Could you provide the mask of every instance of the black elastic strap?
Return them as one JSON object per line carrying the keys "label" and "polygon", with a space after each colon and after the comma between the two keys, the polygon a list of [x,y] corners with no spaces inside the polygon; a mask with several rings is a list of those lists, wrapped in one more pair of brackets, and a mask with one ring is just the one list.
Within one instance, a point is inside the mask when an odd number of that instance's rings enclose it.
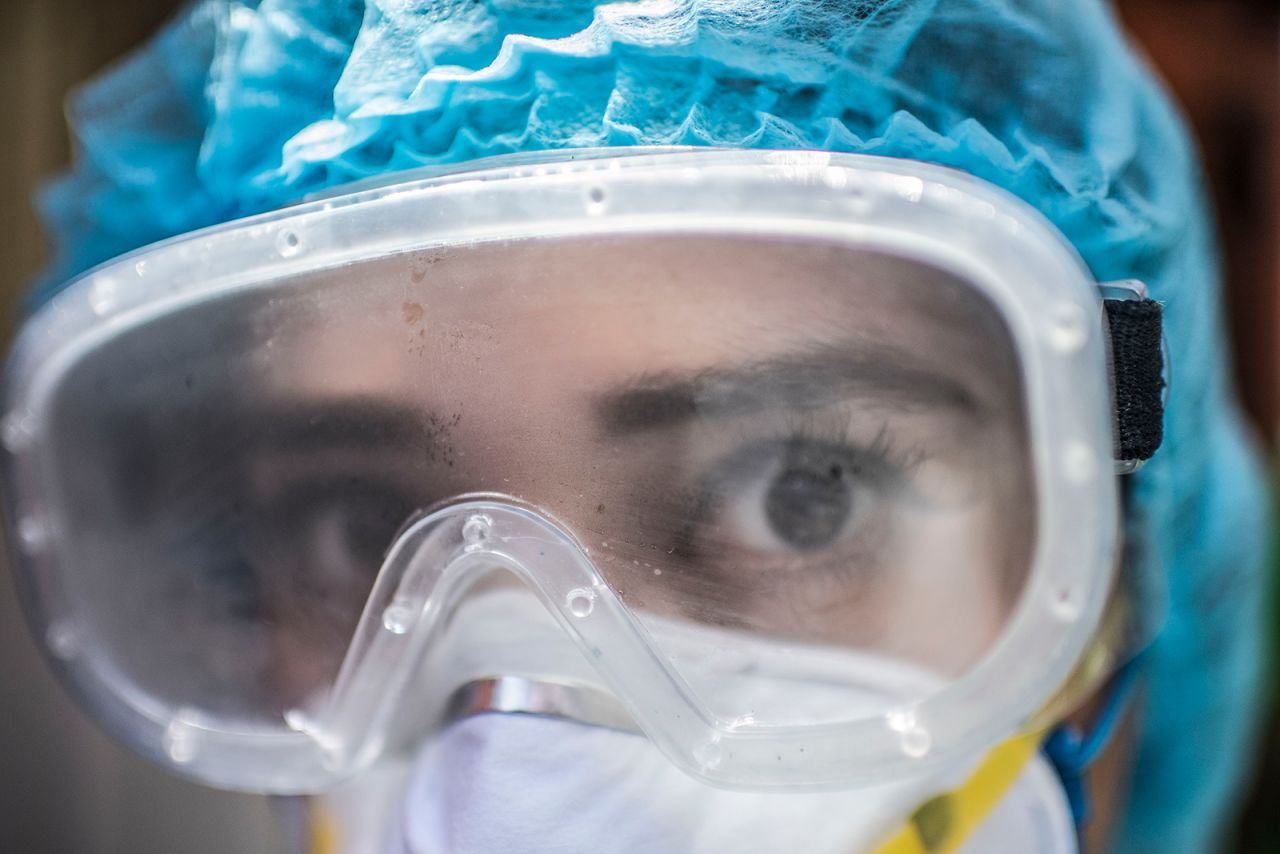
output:
{"label": "black elastic strap", "polygon": [[1116,459],[1124,461],[1147,460],[1154,454],[1162,442],[1165,381],[1162,320],[1163,306],[1151,299],[1123,300],[1104,300],[1111,340],[1111,364],[1117,425]]}

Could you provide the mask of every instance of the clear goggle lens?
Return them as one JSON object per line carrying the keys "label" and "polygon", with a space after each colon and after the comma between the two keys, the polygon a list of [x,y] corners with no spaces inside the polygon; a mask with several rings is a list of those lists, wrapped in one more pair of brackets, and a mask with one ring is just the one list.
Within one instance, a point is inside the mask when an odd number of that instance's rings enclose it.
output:
{"label": "clear goggle lens", "polygon": [[[39,444],[46,511],[56,519],[57,599],[73,619],[82,663],[152,721],[171,719],[166,750],[200,740],[313,739],[325,750],[310,770],[246,777],[216,762],[199,773],[226,784],[293,791],[347,772],[385,748],[397,703],[440,707],[461,681],[510,670],[595,683],[618,695],[640,724],[678,761],[714,779],[705,733],[770,734],[886,721],[912,755],[913,710],[978,673],[1018,627],[1034,574],[1058,536],[1041,530],[1045,491],[1024,338],[986,290],[940,265],[840,240],[650,229],[469,243],[364,258],[180,302],[85,345],[44,398]],[[778,752],[782,784],[834,784],[850,769],[813,770],[814,758]],[[760,755],[722,776],[732,785],[767,782]],[[424,735],[426,713],[407,729]]]}

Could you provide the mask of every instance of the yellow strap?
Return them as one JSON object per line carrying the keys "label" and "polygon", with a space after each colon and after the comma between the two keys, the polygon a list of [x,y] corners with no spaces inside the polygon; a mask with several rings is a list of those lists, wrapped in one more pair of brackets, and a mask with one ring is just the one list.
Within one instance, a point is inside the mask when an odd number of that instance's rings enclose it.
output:
{"label": "yellow strap", "polygon": [[326,809],[314,799],[311,804],[311,819],[309,823],[309,836],[307,854],[338,854],[338,827],[336,822]]}
{"label": "yellow strap", "polygon": [[1068,679],[1046,706],[1028,724],[1028,734],[1015,737],[997,746],[960,788],[931,799],[919,807],[904,826],[873,854],[947,854],[956,850],[988,816],[1037,752],[1048,730],[1101,685],[1115,671],[1117,663],[1129,648],[1127,640],[1131,624],[1131,595],[1120,591],[1110,597],[1098,630]]}
{"label": "yellow strap", "polygon": [[1010,739],[992,750],[974,773],[957,789],[930,799],[916,809],[907,823],[889,840],[876,850],[874,854],[944,854],[955,851],[983,822],[1008,791],[1037,752],[1045,733],[1040,731]]}

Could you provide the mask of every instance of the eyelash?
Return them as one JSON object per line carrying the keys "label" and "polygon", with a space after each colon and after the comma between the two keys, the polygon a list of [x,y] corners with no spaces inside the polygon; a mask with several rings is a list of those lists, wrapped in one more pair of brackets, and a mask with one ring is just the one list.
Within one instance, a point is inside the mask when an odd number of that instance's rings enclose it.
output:
{"label": "eyelash", "polygon": [[818,421],[823,413],[796,415],[788,433],[776,440],[781,443],[798,442],[831,443],[850,449],[873,464],[897,486],[908,487],[910,476],[927,458],[921,448],[905,448],[896,443],[887,424],[880,424],[869,444],[854,435],[852,419],[846,414],[841,415],[830,428]]}
{"label": "eyelash", "polygon": [[851,451],[868,474],[886,490],[911,501],[916,495],[912,480],[913,472],[929,458],[921,448],[905,448],[896,442],[887,423],[880,425],[869,443],[855,434],[854,419],[846,409],[838,408],[806,413],[791,413],[780,423],[762,428],[757,424],[707,425],[708,434],[718,446],[724,444],[728,435],[732,450],[717,457],[709,470],[680,501],[679,517],[685,520],[674,539],[673,554],[693,561],[698,557],[697,537],[707,521],[715,516],[722,491],[714,486],[715,481],[724,479],[724,472],[734,460],[766,448],[805,443],[834,445]]}
{"label": "eyelash", "polygon": [[727,435],[735,450],[723,456],[721,460],[731,457],[741,449],[751,446],[785,446],[792,443],[829,444],[849,449],[893,486],[910,490],[911,475],[929,458],[927,452],[921,447],[905,447],[896,440],[888,423],[881,422],[869,442],[865,440],[866,431],[856,428],[857,417],[847,405],[822,410],[789,413],[781,421],[761,427],[757,424],[737,422],[729,425],[708,425],[708,429],[714,429],[721,443]]}

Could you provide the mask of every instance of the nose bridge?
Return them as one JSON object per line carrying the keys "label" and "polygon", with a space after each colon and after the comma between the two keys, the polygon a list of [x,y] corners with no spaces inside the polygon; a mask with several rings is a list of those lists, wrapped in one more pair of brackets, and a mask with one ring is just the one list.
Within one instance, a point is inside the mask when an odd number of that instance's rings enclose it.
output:
{"label": "nose bridge", "polygon": [[[494,632],[464,633],[483,597],[469,597],[477,581],[500,569],[515,577],[541,604],[533,607],[543,618],[535,642],[547,639],[547,614],[555,621],[551,631],[563,646],[566,638],[581,656],[574,656],[599,686],[614,696],[633,721],[669,756],[680,754],[675,745],[699,743],[715,737],[716,723],[658,649],[652,638],[598,571],[585,548],[554,519],[513,499],[488,497],[455,503],[427,515],[406,528],[387,555],[333,690],[311,732],[334,764],[346,768],[367,767],[387,744],[399,704],[410,695],[409,681],[421,678],[430,684],[412,687],[415,700],[426,690],[435,702],[446,701],[457,686],[433,679],[439,672],[423,664],[436,647],[448,652],[456,637],[492,642]],[[520,623],[529,613],[514,609],[500,612]]]}
{"label": "nose bridge", "polygon": [[[499,570],[513,577],[541,603],[544,630],[548,614],[579,649],[599,651],[599,645],[581,635],[580,624],[593,616],[601,600],[611,600],[615,618],[625,613],[582,548],[558,522],[512,498],[486,497],[461,501],[427,514],[404,529],[390,549],[371,592],[332,691],[313,733],[320,740],[328,735],[328,748],[337,763],[358,765],[375,756],[381,744],[353,744],[344,734],[383,732],[430,647],[442,637],[445,626],[479,581]],[[442,699],[458,685],[429,685]]]}

